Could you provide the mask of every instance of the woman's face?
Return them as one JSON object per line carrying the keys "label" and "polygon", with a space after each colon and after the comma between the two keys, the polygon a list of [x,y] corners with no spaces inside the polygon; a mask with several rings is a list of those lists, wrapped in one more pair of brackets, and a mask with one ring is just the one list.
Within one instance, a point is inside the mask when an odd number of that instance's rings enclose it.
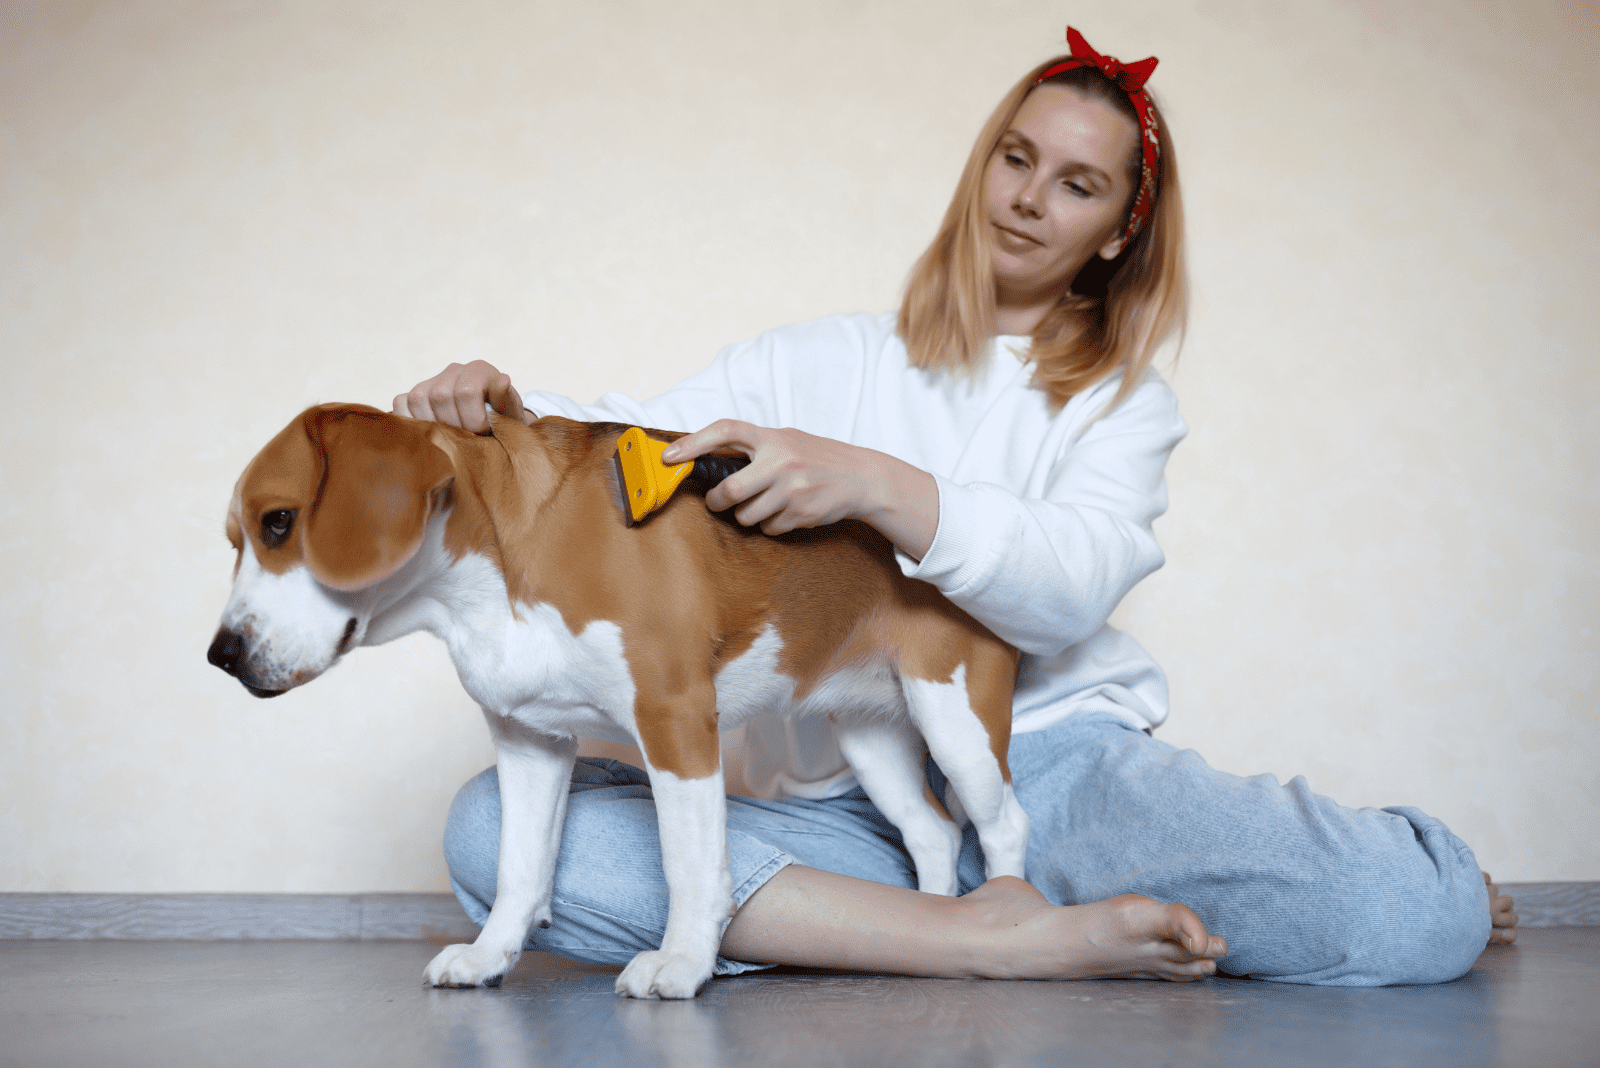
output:
{"label": "woman's face", "polygon": [[1031,91],[992,155],[985,174],[983,199],[999,306],[1056,299],[1093,255],[1111,259],[1121,250],[1126,208],[1135,187],[1128,165],[1137,147],[1138,130],[1132,121],[1109,104],[1087,97],[1072,88],[1046,83]]}

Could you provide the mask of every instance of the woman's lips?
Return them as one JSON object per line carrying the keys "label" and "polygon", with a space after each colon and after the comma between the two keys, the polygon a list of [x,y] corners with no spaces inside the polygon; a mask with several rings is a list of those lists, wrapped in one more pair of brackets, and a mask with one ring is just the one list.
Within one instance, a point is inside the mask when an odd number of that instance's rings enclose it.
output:
{"label": "woman's lips", "polygon": [[1022,233],[997,224],[993,224],[997,233],[996,242],[1002,249],[1015,253],[1024,253],[1040,247],[1043,243]]}

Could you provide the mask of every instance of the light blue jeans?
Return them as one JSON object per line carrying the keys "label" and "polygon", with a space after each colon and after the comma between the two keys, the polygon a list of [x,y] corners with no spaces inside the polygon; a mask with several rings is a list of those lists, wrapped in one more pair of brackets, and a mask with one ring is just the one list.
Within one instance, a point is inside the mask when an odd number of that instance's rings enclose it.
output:
{"label": "light blue jeans", "polygon": [[[1009,756],[1017,795],[1031,822],[1027,879],[1055,904],[1087,903],[1130,892],[1188,905],[1230,948],[1218,967],[1225,973],[1287,982],[1355,986],[1443,982],[1466,973],[1484,947],[1491,927],[1486,890],[1473,852],[1442,824],[1415,808],[1348,809],[1311,792],[1301,776],[1283,785],[1270,775],[1242,778],[1215,770],[1192,750],[1180,751],[1106,714],[1086,713],[1012,740]],[[668,907],[650,787],[643,771],[612,760],[584,759],[575,768],[555,882],[552,926],[530,932],[528,947],[588,963],[624,964],[638,951],[659,947]],[[729,798],[728,847],[736,904],[741,904],[782,867],[795,862],[881,883],[915,887],[914,869],[896,831],[860,791],[830,800]],[[499,784],[493,767],[466,783],[451,806],[444,849],[455,892],[471,919],[482,924],[494,900],[499,836]],[[969,826],[958,870],[963,894],[984,881],[980,848]],[[716,974],[734,974],[761,966],[719,958]]]}

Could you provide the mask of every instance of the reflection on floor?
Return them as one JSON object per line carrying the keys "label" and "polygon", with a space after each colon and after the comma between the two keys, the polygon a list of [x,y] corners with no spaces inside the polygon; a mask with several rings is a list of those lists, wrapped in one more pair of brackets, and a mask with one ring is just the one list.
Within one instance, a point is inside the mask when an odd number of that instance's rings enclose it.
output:
{"label": "reflection on floor", "polygon": [[1183,985],[1138,981],[1060,983],[952,981],[798,972],[770,973],[715,980],[695,1002],[634,1002],[612,995],[612,972],[530,954],[499,989],[454,991],[423,988],[420,971],[438,947],[420,942],[0,942],[0,1066],[383,1065],[392,1068],[432,1065],[738,1068],[753,1066],[1185,1065],[1470,1066],[1589,1066],[1600,1062],[1600,928],[1524,929],[1516,946],[1490,948],[1467,978],[1437,987],[1330,989],[1226,979]]}

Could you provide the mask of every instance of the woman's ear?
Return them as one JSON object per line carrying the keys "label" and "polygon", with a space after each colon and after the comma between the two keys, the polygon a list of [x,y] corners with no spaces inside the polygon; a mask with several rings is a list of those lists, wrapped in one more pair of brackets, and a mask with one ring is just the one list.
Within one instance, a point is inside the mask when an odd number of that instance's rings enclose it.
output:
{"label": "woman's ear", "polygon": [[317,581],[334,589],[350,591],[367,587],[393,575],[417,553],[431,514],[447,504],[455,470],[448,456],[436,446],[418,423],[362,406],[317,408],[305,413],[305,429],[322,467],[320,485],[303,521],[306,564]]}
{"label": "woman's ear", "polygon": [[1108,261],[1115,259],[1121,252],[1125,244],[1125,234],[1120,229],[1116,236],[1098,250],[1099,257]]}

